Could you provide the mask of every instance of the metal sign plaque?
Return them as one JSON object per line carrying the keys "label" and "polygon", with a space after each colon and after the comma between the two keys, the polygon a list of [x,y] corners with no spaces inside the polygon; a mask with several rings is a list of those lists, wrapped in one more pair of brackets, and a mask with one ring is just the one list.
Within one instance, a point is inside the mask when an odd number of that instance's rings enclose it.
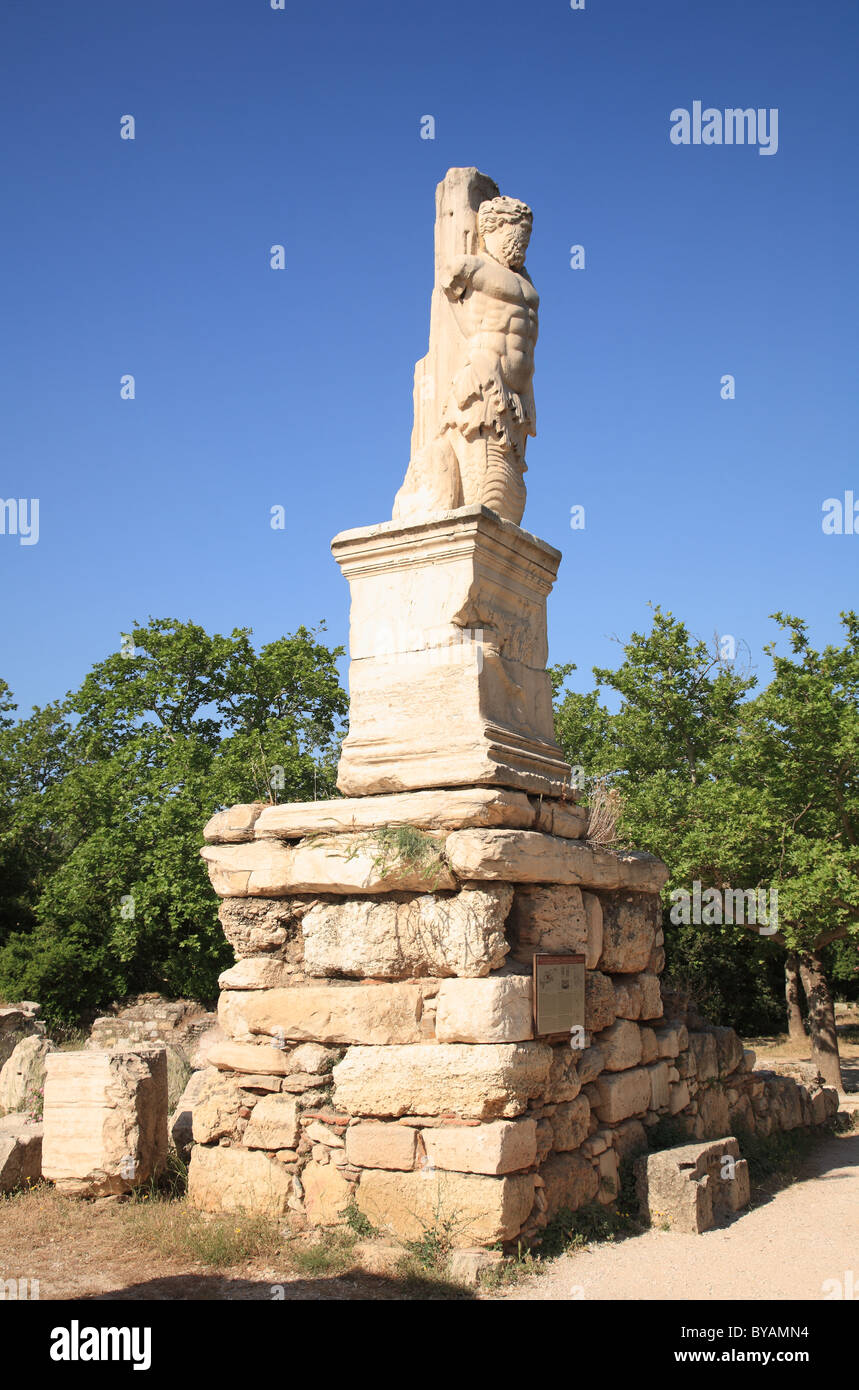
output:
{"label": "metal sign plaque", "polygon": [[584,1027],[585,971],[585,956],[581,954],[560,955],[536,953],[533,960],[535,1036],[569,1034],[574,1027]]}

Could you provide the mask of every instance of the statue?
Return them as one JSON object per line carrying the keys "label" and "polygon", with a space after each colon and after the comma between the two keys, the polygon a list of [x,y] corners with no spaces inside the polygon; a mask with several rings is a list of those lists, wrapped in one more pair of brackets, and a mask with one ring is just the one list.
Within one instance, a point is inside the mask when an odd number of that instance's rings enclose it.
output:
{"label": "statue", "polygon": [[409,468],[394,505],[393,520],[408,521],[464,506],[481,504],[518,525],[525,507],[526,438],[536,433],[532,385],[539,299],[524,265],[532,224],[532,212],[521,200],[499,196],[496,185],[475,169],[451,170],[437,191],[436,262],[429,353],[415,368],[415,424]]}

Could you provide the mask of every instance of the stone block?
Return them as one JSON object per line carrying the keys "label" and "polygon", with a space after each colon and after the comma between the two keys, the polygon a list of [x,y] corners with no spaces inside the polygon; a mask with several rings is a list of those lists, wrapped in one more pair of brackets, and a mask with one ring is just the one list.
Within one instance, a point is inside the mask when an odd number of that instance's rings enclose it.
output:
{"label": "stone block", "polygon": [[688,1033],[685,1025],[677,1023],[664,1023],[654,1029],[657,1043],[658,1055],[664,1058],[675,1058],[688,1048]]}
{"label": "stone block", "polygon": [[257,1150],[229,1147],[196,1145],[192,1148],[188,1179],[188,1205],[209,1213],[232,1212],[263,1216],[278,1219],[287,1213],[293,1190],[293,1179],[278,1161]]}
{"label": "stone block", "polygon": [[737,1140],[729,1136],[710,1144],[695,1143],[641,1156],[636,1163],[637,1190],[641,1207],[654,1225],[668,1225],[675,1231],[698,1233],[711,1229],[719,1217],[740,1209],[749,1202],[748,1166],[740,1157]]}
{"label": "stone block", "polygon": [[719,1075],[718,1055],[715,1037],[709,1032],[699,1032],[691,1031],[688,1036],[688,1045],[689,1051],[695,1062],[696,1075],[699,1081],[703,1081],[715,1078]]}
{"label": "stone block", "polygon": [[661,920],[661,907],[659,898],[654,894],[626,891],[604,893],[601,898],[603,913],[603,949],[599,964],[600,970],[620,974],[635,974],[645,969],[653,947],[657,928]]}
{"label": "stone block", "polygon": [[405,525],[397,522],[341,533],[332,543],[332,550],[350,584],[350,720],[338,771],[338,788],[351,797],[434,787],[496,785],[562,797],[570,772],[554,739],[550,681],[547,673],[546,598],[558,568],[559,551],[481,506],[467,506]]}
{"label": "stone block", "polygon": [[204,838],[207,843],[239,843],[253,838],[255,824],[265,805],[261,802],[245,804],[237,804],[223,811],[215,813],[207,823],[204,829]]}
{"label": "stone block", "polygon": [[[222,897],[283,897],[294,894],[346,894],[425,890],[428,886],[440,890],[455,888],[456,880],[441,860],[426,866],[388,857],[386,848],[368,833],[322,836],[294,843],[260,839],[248,843],[206,845],[199,851],[207,865],[213,889]],[[445,845],[442,837],[438,840],[439,850]]]}
{"label": "stone block", "polygon": [[535,952],[562,953],[585,953],[587,946],[587,921],[581,890],[575,885],[529,885],[515,888],[508,926],[512,955],[516,959],[530,963]]}
{"label": "stone block", "polygon": [[649,1065],[646,1069],[650,1077],[650,1109],[655,1111],[668,1109],[670,1104],[669,1064],[663,1060]]}
{"label": "stone block", "polygon": [[596,1103],[593,1107],[599,1120],[605,1124],[615,1124],[631,1117],[644,1114],[650,1107],[651,1087],[649,1069],[641,1067],[613,1073],[603,1072],[594,1085],[596,1089]]}
{"label": "stone block", "polygon": [[415,1167],[418,1131],[399,1123],[360,1122],[349,1126],[345,1138],[346,1157],[355,1167],[410,1171]]}
{"label": "stone block", "polygon": [[551,1156],[541,1167],[540,1174],[544,1183],[543,1190],[547,1204],[545,1214],[549,1220],[563,1209],[574,1211],[590,1202],[596,1197],[599,1186],[599,1176],[597,1170],[586,1160],[577,1153],[559,1153]]}
{"label": "stone block", "polygon": [[586,916],[587,939],[586,944],[586,969],[590,971],[597,968],[602,954],[603,944],[603,920],[602,905],[598,896],[594,893],[582,892],[582,898]]}
{"label": "stone block", "polygon": [[473,1045],[459,1044],[433,1044],[386,1047],[352,1046],[333,1071],[335,1103],[350,1114],[371,1116],[432,1115],[453,1112],[465,1118],[488,1119],[518,1115],[527,1108],[528,1100],[542,1092],[552,1059],[552,1048],[539,1043]]}
{"label": "stone block", "polygon": [[553,1136],[553,1148],[558,1151],[571,1151],[579,1148],[588,1136],[590,1113],[590,1105],[585,1095],[580,1095],[571,1101],[559,1104],[549,1118]]}
{"label": "stone block", "polygon": [[[244,1040],[256,1035],[274,1036],[281,1041],[311,1041],[326,1044],[351,1044],[385,1045],[418,1042],[424,1035],[421,1025],[424,991],[419,984],[373,982],[306,986],[264,991],[222,992],[219,1001],[219,1017],[224,1031],[233,1038]],[[270,1067],[258,1064],[253,1070],[265,1072]]]}
{"label": "stone block", "polygon": [[529,1215],[534,1201],[534,1180],[531,1174],[493,1176],[447,1171],[396,1173],[367,1169],[361,1175],[356,1194],[357,1207],[377,1229],[391,1233],[403,1240],[419,1239],[443,1225],[454,1246],[460,1248],[482,1243],[489,1244],[516,1237]]}
{"label": "stone block", "polygon": [[201,1144],[215,1143],[224,1138],[234,1138],[237,1133],[240,1111],[246,1103],[246,1097],[235,1080],[212,1067],[203,1072],[192,1111],[191,1129],[194,1142]]}
{"label": "stone block", "polygon": [[[666,867],[650,856],[638,854],[616,854],[591,847],[576,841],[530,831],[473,829],[451,832],[445,842],[445,857],[461,880],[498,880],[515,883],[554,883],[609,890],[625,887],[644,893],[656,893],[667,875]],[[653,944],[652,935],[645,956],[630,969],[643,970]],[[648,887],[652,881],[658,888]]]}
{"label": "stone block", "polygon": [[320,1164],[311,1160],[302,1171],[301,1178],[304,1195],[304,1209],[310,1224],[315,1227],[342,1224],[344,1211],[352,1198],[352,1187],[334,1163]]}
{"label": "stone block", "polygon": [[43,1125],[32,1121],[25,1115],[11,1114],[0,1118],[0,1194],[8,1193],[38,1181],[41,1175],[41,1166]]}
{"label": "stone block", "polygon": [[303,952],[301,932],[301,918],[309,906],[308,900],[287,898],[271,900],[247,898],[228,898],[220,903],[218,916],[226,937],[238,958],[274,953],[296,966],[301,963]]}
{"label": "stone block", "polygon": [[40,1033],[23,1037],[0,1070],[0,1116],[34,1109],[41,1110],[42,1096],[46,1073],[45,1058],[48,1053],[56,1050],[55,1045]]}
{"label": "stone block", "polygon": [[530,1167],[535,1161],[537,1149],[535,1120],[528,1118],[509,1121],[501,1120],[475,1126],[444,1126],[422,1131],[428,1166],[439,1169],[468,1173],[499,1175]]}
{"label": "stone block", "polygon": [[294,1096],[287,1094],[271,1094],[262,1097],[255,1105],[242,1140],[244,1148],[274,1151],[294,1148],[298,1142],[300,1133],[298,1104]]}
{"label": "stone block", "polygon": [[494,1043],[523,1041],[533,1038],[532,981],[529,975],[494,975],[483,979],[461,979],[443,980],[438,990],[436,1016],[436,1037],[439,1043]]}
{"label": "stone block", "polygon": [[597,1033],[602,1031],[613,1023],[616,1017],[616,995],[611,979],[598,971],[585,971],[585,1027],[588,1033]]}
{"label": "stone block", "polygon": [[455,894],[425,893],[418,895],[394,894],[375,899],[368,897],[318,903],[303,919],[304,969],[309,976],[349,976],[399,979],[426,976],[484,976],[501,966],[509,949],[504,929],[514,890],[507,884],[488,884],[482,887],[468,887]]}
{"label": "stone block", "polygon": [[642,1046],[640,1030],[637,1024],[622,1017],[609,1027],[598,1034],[597,1042],[603,1054],[604,1071],[615,1072],[638,1066],[642,1058]]}
{"label": "stone block", "polygon": [[266,806],[255,825],[256,838],[299,839],[309,835],[357,832],[390,827],[409,827],[427,830],[451,830],[468,827],[529,828],[535,824],[536,812],[525,793],[502,787],[462,787],[413,791],[390,794]]}
{"label": "stone block", "polygon": [[71,1196],[97,1196],[122,1194],[155,1175],[163,1168],[167,1153],[167,1071],[165,1047],[111,1051],[50,1052],[45,1059],[47,1069],[44,1100],[43,1175],[55,1183],[59,1191]]}
{"label": "stone block", "polygon": [[265,956],[245,957],[220,975],[218,982],[220,990],[264,990],[291,986],[295,970],[292,965],[270,954]]}
{"label": "stone block", "polygon": [[641,992],[641,1002],[639,1016],[640,1020],[655,1020],[662,1017],[663,1009],[660,982],[656,975],[644,972],[636,976],[636,980]]}

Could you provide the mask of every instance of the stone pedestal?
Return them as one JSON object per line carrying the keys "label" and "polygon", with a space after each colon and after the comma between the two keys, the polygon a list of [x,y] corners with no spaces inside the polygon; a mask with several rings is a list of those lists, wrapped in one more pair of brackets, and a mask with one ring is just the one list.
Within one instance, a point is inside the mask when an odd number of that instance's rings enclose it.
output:
{"label": "stone pedestal", "polygon": [[332,542],[332,551],[351,587],[350,729],[339,765],[338,788],[350,796],[424,788],[497,785],[558,797],[569,790],[570,769],[554,739],[550,681],[547,672],[546,600],[555,579],[561,554],[546,543],[481,506],[471,506],[406,525],[392,522],[342,533]]}

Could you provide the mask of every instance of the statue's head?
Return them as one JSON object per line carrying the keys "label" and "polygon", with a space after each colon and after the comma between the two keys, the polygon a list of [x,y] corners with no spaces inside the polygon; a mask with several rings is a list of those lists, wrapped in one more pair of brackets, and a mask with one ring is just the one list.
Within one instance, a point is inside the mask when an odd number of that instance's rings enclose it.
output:
{"label": "statue's head", "polygon": [[524,264],[533,222],[531,209],[522,201],[506,196],[500,196],[481,203],[478,210],[478,225],[480,234],[487,251],[492,258],[511,269],[520,270]]}

